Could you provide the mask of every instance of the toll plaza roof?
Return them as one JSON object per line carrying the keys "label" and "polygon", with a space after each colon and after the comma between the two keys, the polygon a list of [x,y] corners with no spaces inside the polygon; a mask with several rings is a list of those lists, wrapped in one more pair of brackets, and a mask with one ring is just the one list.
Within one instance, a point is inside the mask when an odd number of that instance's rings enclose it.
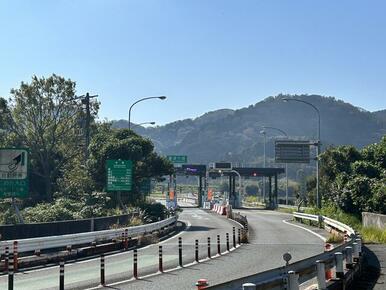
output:
{"label": "toll plaza roof", "polygon": [[[264,176],[267,177],[274,176],[280,174],[285,173],[285,169],[283,168],[262,168],[242,167],[234,167],[233,170],[237,171],[241,176],[250,177],[260,177]],[[220,174],[217,169],[216,171],[210,171],[209,174],[210,177],[219,177],[221,174],[225,176],[238,176],[235,172],[223,170]]]}

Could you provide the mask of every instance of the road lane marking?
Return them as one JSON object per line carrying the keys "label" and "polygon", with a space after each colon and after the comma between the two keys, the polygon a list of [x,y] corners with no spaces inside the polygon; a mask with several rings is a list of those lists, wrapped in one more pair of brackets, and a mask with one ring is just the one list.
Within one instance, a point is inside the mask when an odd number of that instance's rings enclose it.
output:
{"label": "road lane marking", "polygon": [[313,231],[302,226],[293,224],[288,222],[289,221],[283,220],[282,221],[283,223],[296,227],[300,228],[316,236],[321,239],[325,242],[328,240],[324,237],[314,232]]}

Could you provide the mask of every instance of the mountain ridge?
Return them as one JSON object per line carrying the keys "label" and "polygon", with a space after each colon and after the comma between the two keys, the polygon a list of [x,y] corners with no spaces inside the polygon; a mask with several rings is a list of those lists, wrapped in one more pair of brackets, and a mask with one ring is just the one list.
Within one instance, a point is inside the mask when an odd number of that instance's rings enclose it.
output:
{"label": "mountain ridge", "polygon": [[[138,133],[151,139],[160,153],[165,154],[184,154],[189,156],[190,162],[204,162],[210,160],[225,160],[241,162],[248,160],[252,162],[261,162],[261,155],[263,143],[263,138],[260,133],[262,125],[278,128],[287,132],[290,138],[317,140],[317,115],[314,109],[305,104],[294,101],[283,102],[284,98],[297,99],[311,103],[319,109],[321,118],[321,140],[324,146],[350,144],[359,148],[379,140],[386,130],[386,110],[370,112],[333,97],[326,97],[318,95],[288,95],[280,94],[276,96],[271,96],[250,106],[234,110],[230,109],[221,109],[208,112],[196,118],[179,120],[162,126],[145,128],[141,127],[134,127]],[[273,144],[277,131],[271,130],[267,131],[268,157],[273,157]],[[124,122],[114,122],[114,127],[124,127]]]}

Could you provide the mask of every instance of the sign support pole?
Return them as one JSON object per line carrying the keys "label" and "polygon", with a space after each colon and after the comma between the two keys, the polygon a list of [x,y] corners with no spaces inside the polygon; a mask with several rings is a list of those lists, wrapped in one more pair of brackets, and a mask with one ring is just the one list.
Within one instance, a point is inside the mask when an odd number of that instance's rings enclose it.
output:
{"label": "sign support pole", "polygon": [[12,206],[14,207],[17,218],[18,218],[18,222],[22,224],[24,224],[24,221],[21,215],[18,207],[15,201],[15,197],[12,197]]}

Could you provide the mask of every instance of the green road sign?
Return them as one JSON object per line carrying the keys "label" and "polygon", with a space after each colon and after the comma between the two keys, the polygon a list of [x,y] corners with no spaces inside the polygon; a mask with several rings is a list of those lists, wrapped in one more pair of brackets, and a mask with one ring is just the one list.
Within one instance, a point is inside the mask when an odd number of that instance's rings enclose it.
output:
{"label": "green road sign", "polygon": [[20,198],[27,197],[29,192],[28,171],[28,150],[24,148],[0,148],[0,198],[18,197]]}
{"label": "green road sign", "polygon": [[168,154],[167,159],[173,163],[187,163],[187,156],[185,155],[169,155]]}
{"label": "green road sign", "polygon": [[107,165],[107,191],[130,191],[132,188],[132,169],[133,165],[131,160],[107,160],[106,167]]}

